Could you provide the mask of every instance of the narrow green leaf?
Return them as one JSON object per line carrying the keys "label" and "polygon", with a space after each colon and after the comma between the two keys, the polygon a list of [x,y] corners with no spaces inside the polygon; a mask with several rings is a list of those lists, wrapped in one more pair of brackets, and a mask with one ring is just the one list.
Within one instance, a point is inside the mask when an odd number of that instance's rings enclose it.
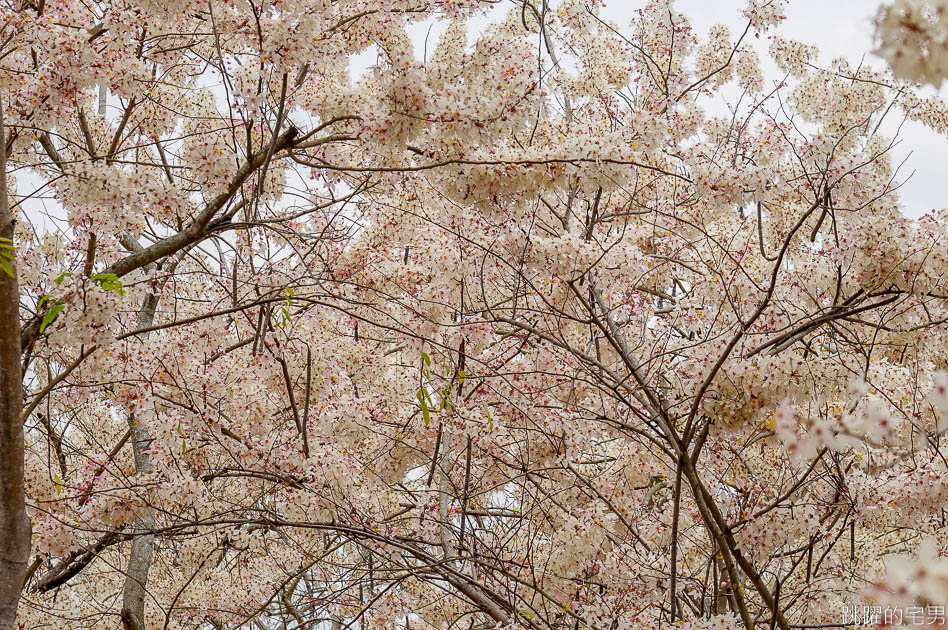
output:
{"label": "narrow green leaf", "polygon": [[65,304],[54,304],[43,317],[40,328],[40,333],[44,332],[48,325],[52,323],[57,318],[58,314],[65,309]]}
{"label": "narrow green leaf", "polygon": [[423,388],[418,391],[426,398],[429,407],[433,407],[435,405],[434,404],[427,389]]}
{"label": "narrow green leaf", "polygon": [[7,260],[0,258],[0,269],[10,277],[15,279],[15,273],[13,268]]}
{"label": "narrow green leaf", "polygon": [[427,403],[425,399],[427,395],[423,390],[419,390],[417,394],[418,399],[420,404],[425,425],[428,426],[430,422],[430,414],[429,409]]}

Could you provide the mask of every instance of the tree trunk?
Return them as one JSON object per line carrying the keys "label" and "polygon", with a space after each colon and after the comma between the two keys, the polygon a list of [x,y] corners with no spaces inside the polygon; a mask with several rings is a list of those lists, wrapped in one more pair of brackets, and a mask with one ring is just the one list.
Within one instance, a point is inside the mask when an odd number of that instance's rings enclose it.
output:
{"label": "tree trunk", "polygon": [[[148,572],[152,562],[154,547],[154,537],[155,517],[153,508],[147,507],[145,513],[136,520],[133,526],[136,534],[133,540],[123,591],[123,604],[121,614],[124,630],[145,630],[144,615],[144,605]],[[153,467],[147,450],[151,439],[147,425],[130,415],[129,422],[134,460],[137,474],[151,474]],[[157,295],[148,295],[137,317],[136,328],[146,328],[152,325],[158,302]],[[149,333],[142,333],[141,338],[146,338]]]}
{"label": "tree trunk", "polygon": [[[26,573],[30,550],[31,526],[26,512],[24,477],[24,437],[22,415],[23,403],[20,347],[19,298],[18,282],[15,276],[0,270],[0,630],[13,629],[16,612]],[[0,101],[0,238],[9,239],[2,244],[12,246],[14,234],[14,221],[9,204],[6,182],[6,136],[3,125],[2,105]],[[14,250],[5,247],[0,251],[12,254]],[[15,263],[12,257],[6,259],[15,270]]]}

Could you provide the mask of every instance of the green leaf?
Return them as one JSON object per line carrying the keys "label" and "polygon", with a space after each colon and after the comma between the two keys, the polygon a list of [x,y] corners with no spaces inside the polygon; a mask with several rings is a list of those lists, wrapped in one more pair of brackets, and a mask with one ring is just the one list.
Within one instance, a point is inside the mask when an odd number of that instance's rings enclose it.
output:
{"label": "green leaf", "polygon": [[488,419],[488,427],[490,432],[494,431],[493,430],[493,423],[489,408],[485,407],[485,411]]}
{"label": "green leaf", "polygon": [[62,273],[55,279],[55,281],[58,285],[63,283],[62,282],[66,279],[65,278],[73,276],[72,272],[67,271]]}
{"label": "green leaf", "polygon": [[43,317],[40,327],[40,333],[44,332],[48,325],[52,323],[57,318],[58,314],[65,309],[65,304],[54,304]]}
{"label": "green leaf", "polygon": [[8,261],[0,257],[0,269],[10,277],[15,279],[15,272],[13,268]]}
{"label": "green leaf", "polygon": [[465,372],[463,369],[459,369],[458,372],[458,380],[459,384],[463,384],[463,383],[465,379]]}
{"label": "green leaf", "polygon": [[37,310],[41,310],[44,304],[49,298],[50,297],[46,295],[42,295],[37,305]]}
{"label": "green leaf", "polygon": [[122,296],[125,296],[124,286],[115,273],[101,273],[99,274],[94,274],[90,277],[100,281],[101,286],[104,290],[117,293]]}
{"label": "green leaf", "polygon": [[431,365],[431,360],[429,356],[424,352],[421,353],[421,354],[423,361],[426,365],[430,367]]}
{"label": "green leaf", "polygon": [[429,406],[429,407],[433,407],[434,405],[429,393],[426,388],[421,388],[419,391],[425,398]]}
{"label": "green leaf", "polygon": [[424,421],[426,428],[430,422],[430,414],[428,406],[426,400],[427,393],[420,389],[417,393],[417,397],[419,401],[421,408]]}

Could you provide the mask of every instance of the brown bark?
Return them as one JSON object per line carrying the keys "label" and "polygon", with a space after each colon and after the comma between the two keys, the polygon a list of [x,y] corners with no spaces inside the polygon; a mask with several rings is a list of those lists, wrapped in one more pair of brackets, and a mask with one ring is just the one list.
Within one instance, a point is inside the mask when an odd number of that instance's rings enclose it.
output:
{"label": "brown bark", "polygon": [[[23,403],[20,348],[19,293],[17,278],[0,271],[0,630],[12,629],[28,565],[31,533],[31,526],[26,512],[24,478],[24,436],[21,415]],[[6,243],[13,244],[14,221],[9,204],[6,183],[6,140],[2,117],[2,103],[0,103],[0,237],[7,239]],[[9,263],[15,268],[15,260]]]}

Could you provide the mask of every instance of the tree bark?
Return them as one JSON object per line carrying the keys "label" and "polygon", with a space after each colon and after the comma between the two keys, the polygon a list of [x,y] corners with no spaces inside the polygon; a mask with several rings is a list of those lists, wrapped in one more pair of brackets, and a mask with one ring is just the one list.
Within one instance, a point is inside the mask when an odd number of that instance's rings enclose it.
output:
{"label": "tree bark", "polygon": [[[12,630],[28,564],[31,534],[31,525],[26,512],[24,476],[24,435],[21,417],[23,402],[20,356],[19,290],[16,276],[0,271],[0,630]],[[3,243],[13,246],[14,222],[9,203],[6,182],[6,138],[0,102],[0,237],[8,240]],[[7,259],[11,266],[15,269],[15,260]],[[12,249],[1,250],[12,253]]]}
{"label": "tree bark", "polygon": [[[154,552],[154,538],[155,516],[153,508],[148,507],[143,515],[137,518],[133,526],[134,536],[123,589],[123,602],[121,616],[124,630],[145,630],[144,609],[147,579]],[[147,451],[151,438],[146,424],[132,416],[128,416],[134,460],[137,474],[150,474],[153,470],[151,459]],[[140,329],[152,326],[159,297],[148,294],[138,315],[136,327]],[[143,340],[150,334],[146,332],[139,335]]]}

